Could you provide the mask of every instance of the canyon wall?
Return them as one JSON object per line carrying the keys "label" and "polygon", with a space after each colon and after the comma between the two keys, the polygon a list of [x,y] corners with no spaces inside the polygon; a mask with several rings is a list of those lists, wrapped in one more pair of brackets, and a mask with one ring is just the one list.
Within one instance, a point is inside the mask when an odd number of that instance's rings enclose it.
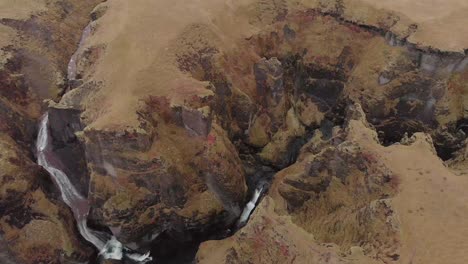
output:
{"label": "canyon wall", "polygon": [[[139,0],[135,1],[113,0],[108,2],[94,1],[25,1],[27,5],[0,2],[12,5],[0,14],[1,54],[0,83],[1,143],[15,151],[2,153],[1,161],[14,169],[1,177],[13,187],[4,187],[6,207],[22,206],[24,212],[37,210],[58,226],[73,221],[42,170],[32,163],[36,123],[44,109],[49,112],[54,149],[75,186],[90,202],[89,224],[95,228],[111,233],[131,249],[148,248],[161,257],[173,258],[181,245],[198,243],[210,239],[230,238],[202,243],[196,257],[198,263],[310,263],[389,263],[401,261],[424,263],[435,257],[444,262],[451,253],[463,259],[462,251],[442,243],[462,244],[461,235],[467,229],[462,220],[466,211],[455,209],[463,204],[455,194],[443,195],[450,190],[460,195],[467,181],[454,175],[466,175],[468,87],[467,46],[464,11],[468,9],[463,1],[452,0],[441,9],[423,3],[405,4],[401,0],[391,4],[352,0],[320,1],[283,0],[207,1],[200,2]],[[74,247],[62,249],[64,243],[57,244],[54,253],[45,250],[43,255],[59,264],[56,251],[77,259],[91,258],[93,251],[84,245],[71,225],[53,228]],[[38,230],[21,226],[11,228],[9,211],[5,210],[0,226],[12,254],[32,263],[42,257],[20,250],[24,245],[16,240]],[[258,183],[264,184],[268,191],[247,226],[236,232],[235,224]],[[30,205],[38,194],[62,212],[59,217]],[[437,229],[437,221],[454,223],[453,229]],[[10,190],[27,198],[11,201]],[[421,250],[427,247],[443,253],[435,256]],[[31,213],[30,220],[43,221],[44,217]],[[430,203],[452,205],[439,209]],[[20,156],[23,163],[15,164],[13,157]],[[437,238],[424,230],[436,229]],[[48,99],[46,108],[41,106],[42,99]],[[438,193],[426,198],[428,191]]]}
{"label": "canyon wall", "polygon": [[[44,110],[42,100],[49,98],[57,99],[66,90],[66,64],[74,49],[83,28],[89,20],[89,13],[99,1],[0,1],[0,164],[0,263],[71,263],[84,262],[91,258],[94,253],[93,249],[80,239],[72,213],[62,201],[59,193],[48,174],[35,163],[34,146],[38,120]],[[77,178],[85,174],[75,174]]]}

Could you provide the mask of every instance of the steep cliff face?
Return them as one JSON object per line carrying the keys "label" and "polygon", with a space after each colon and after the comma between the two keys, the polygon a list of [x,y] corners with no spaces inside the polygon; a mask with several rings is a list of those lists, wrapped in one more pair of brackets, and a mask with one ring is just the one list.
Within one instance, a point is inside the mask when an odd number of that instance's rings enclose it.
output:
{"label": "steep cliff face", "polygon": [[[437,223],[435,219],[420,229],[413,225],[424,215],[445,222],[429,202],[461,205],[454,195],[441,196],[434,200],[422,198],[420,190],[440,191],[430,181],[441,183],[436,174],[410,170],[415,152],[434,163],[426,166],[440,173],[450,174],[447,188],[459,191],[466,183],[446,170],[437,156],[462,175],[466,170],[468,89],[467,46],[465,16],[468,6],[461,0],[451,0],[442,8],[426,5],[423,1],[382,3],[364,0],[314,1],[289,0],[201,1],[196,2],[139,0],[135,1],[25,1],[25,6],[13,1],[0,0],[0,6],[10,4],[8,11],[0,11],[0,134],[8,146],[30,160],[36,121],[41,112],[41,100],[47,98],[53,147],[71,181],[90,203],[89,225],[112,233],[129,248],[150,248],[157,254],[174,255],[180,245],[191,245],[190,254],[200,241],[230,234],[255,184],[273,179],[268,194],[247,226],[226,240],[203,243],[196,259],[201,263],[269,263],[299,262],[326,263],[388,263],[400,261],[428,261],[434,255],[418,252],[424,247],[449,249],[434,241],[418,244],[415,238],[426,241],[431,238],[423,230]],[[41,193],[53,208],[62,206],[40,182],[22,179],[24,164],[14,167],[20,177],[3,176],[13,187],[5,187],[7,205],[25,204],[24,198],[12,201],[7,191],[14,187],[25,198]],[[67,242],[67,256],[89,257],[90,251],[78,243]],[[22,259],[54,258],[52,251],[30,258],[31,253],[20,253],[21,245],[13,244],[12,249]],[[464,243],[449,229],[439,240],[451,243]],[[70,241],[78,235],[71,229],[57,229]],[[67,213],[53,221],[58,226],[71,220]],[[52,244],[53,252],[64,252],[59,244]],[[442,213],[454,214],[455,207],[446,207]],[[11,159],[4,158],[5,166],[15,165]],[[414,198],[415,204],[404,204],[406,198]],[[55,219],[55,213],[44,214],[47,219]],[[399,159],[398,155],[412,158],[407,161]],[[419,184],[419,175],[428,176]],[[462,222],[455,227],[467,230]],[[26,212],[41,210],[28,207]],[[411,227],[417,231],[408,236]]]}
{"label": "steep cliff face", "polygon": [[1,243],[7,245],[7,252],[11,255],[0,258],[3,263],[3,259],[19,263],[65,263],[73,261],[87,261],[91,256],[94,250],[80,240],[72,214],[61,200],[60,194],[45,171],[31,160],[27,153],[16,144],[13,139],[7,136],[1,136],[0,146],[2,150],[0,158],[0,165],[2,169],[0,176],[1,185],[0,192],[0,209],[2,213],[0,217],[0,228],[2,235]]}
{"label": "steep cliff face", "polygon": [[[106,47],[99,57],[88,67],[78,68],[84,84],[66,94],[58,105],[53,106],[55,112],[83,110],[82,118],[83,130],[78,134],[84,145],[90,176],[89,196],[93,205],[91,219],[101,225],[109,226],[118,239],[128,244],[133,242],[142,243],[147,234],[166,233],[181,240],[190,240],[193,235],[203,233],[209,234],[217,230],[224,231],[234,224],[242,209],[247,191],[241,160],[225,129],[215,120],[211,106],[214,93],[207,88],[208,84],[185,76],[172,62],[168,61],[169,75],[158,85],[138,76],[141,72],[137,68],[144,69],[155,60],[166,60],[171,53],[164,54],[155,46],[148,55],[150,60],[139,65],[118,83],[114,88],[122,92],[108,92],[116,74],[104,79],[94,76],[93,71],[107,75],[101,63],[114,59],[112,54],[122,48],[120,41],[113,42],[101,37],[109,34],[120,38],[127,34],[125,30],[115,30],[107,23],[113,16],[120,15],[119,6],[129,8],[128,27],[138,27],[143,21],[133,20],[143,8],[134,9],[122,2],[111,3],[102,17],[95,21],[94,31],[86,48]],[[154,91],[132,91],[132,89],[149,89],[132,82],[136,78],[153,87]],[[139,54],[127,54],[128,58],[140,59]],[[88,60],[88,52],[84,52],[80,60]],[[93,101],[103,103],[103,108],[98,109]],[[144,41],[138,43],[146,45],[159,44]],[[123,83],[131,85],[127,91]],[[107,95],[117,96],[108,100]],[[158,4],[147,2],[150,6]],[[166,86],[166,81],[173,82]],[[130,53],[139,51],[131,49]],[[119,118],[108,118],[113,115]]]}
{"label": "steep cliff face", "polygon": [[220,241],[209,241],[202,244],[196,258],[197,263],[308,263],[312,264],[333,263],[361,263],[363,264],[378,263],[363,255],[362,250],[355,248],[351,254],[347,256],[343,256],[337,253],[339,251],[336,245],[317,242],[312,234],[308,233],[292,222],[290,217],[278,215],[275,211],[275,202],[269,197],[265,197],[250,220],[247,226],[231,237]]}
{"label": "steep cliff face", "polygon": [[327,140],[318,130],[312,140],[301,149],[301,155],[296,163],[277,174],[270,195],[281,201],[284,208],[292,217],[294,222],[312,234],[319,241],[337,244],[346,250],[355,245],[359,245],[367,255],[385,262],[399,260],[399,221],[392,204],[392,200],[398,189],[399,180],[397,175],[383,162],[379,158],[380,153],[373,148],[380,146],[375,132],[367,122],[360,106],[358,104],[347,107],[347,119],[343,129],[335,128],[332,137]]}
{"label": "steep cliff face", "polygon": [[[380,140],[387,144],[397,142],[406,135],[419,131],[430,133],[441,156],[448,159],[453,151],[462,147],[465,136],[457,127],[466,114],[465,54],[435,50],[441,47],[428,43],[409,42],[418,28],[404,14],[376,9],[362,2],[356,7],[347,2],[309,4],[284,1],[263,2],[249,1],[230,5],[214,2],[169,6],[162,2],[143,1],[140,5],[131,5],[123,1],[114,1],[100,5],[98,18],[91,24],[91,34],[77,60],[78,86],[64,95],[59,104],[51,106],[51,110],[65,117],[82,110],[81,119],[73,130],[85,149],[89,175],[89,196],[94,207],[91,218],[98,224],[109,226],[117,237],[127,243],[143,241],[144,234],[165,232],[172,235],[228,228],[238,215],[246,196],[244,169],[238,153],[258,167],[265,166],[282,169],[296,162],[300,147],[310,139],[315,129],[320,128],[324,138],[337,137],[331,127],[343,124],[344,107],[352,101],[360,103],[370,123],[376,127]],[[349,199],[349,204],[324,218],[337,219],[345,216],[350,219],[341,228],[323,229],[324,235],[316,234],[322,241],[338,241],[339,232],[350,233],[339,246],[346,247],[360,243],[370,255],[391,259],[397,256],[394,231],[384,219],[369,220],[361,231],[359,219],[368,219],[370,214],[388,215],[389,206],[383,197],[393,196],[396,191],[390,175],[384,169],[371,172],[378,174],[371,182],[367,177],[374,166],[371,154],[354,150],[353,155],[346,152],[359,147],[349,142],[319,154],[311,174],[320,174],[306,190],[293,189],[296,179],[287,180],[291,184],[278,188],[299,219],[322,210],[320,203],[343,205],[332,196],[306,210],[301,206],[318,193],[343,193],[341,199]],[[344,187],[348,178],[370,181],[362,186]],[[370,240],[366,236],[381,229],[385,238]],[[323,222],[307,224],[308,232],[317,231]],[[191,18],[174,20],[177,14],[193,13]],[[361,8],[372,10],[369,17],[364,17]],[[374,252],[380,242],[388,246]],[[139,33],[153,24],[147,35]],[[359,192],[362,188],[370,190],[365,195]],[[330,167],[340,167],[335,171],[326,171]],[[346,162],[360,165],[345,167]]]}
{"label": "steep cliff face", "polygon": [[[263,148],[260,156],[269,162],[281,166],[287,165],[288,154],[278,150],[286,149],[309,130],[319,127],[324,122],[340,123],[340,115],[347,100],[360,102],[371,123],[376,126],[382,141],[386,144],[397,142],[407,133],[422,131],[430,133],[434,139],[437,150],[442,158],[449,159],[453,151],[460,148],[466,135],[458,128],[466,113],[466,84],[463,80],[466,73],[466,58],[464,54],[434,53],[417,49],[411,43],[403,42],[398,46],[392,46],[391,36],[382,29],[373,29],[338,20],[331,16],[315,11],[292,13],[290,18],[272,25],[267,31],[253,36],[247,41],[241,41],[239,50],[229,54],[225,60],[225,73],[232,82],[232,86],[255,94],[251,99],[258,102],[254,110],[244,116],[251,117],[248,122],[233,114],[232,119],[239,122],[232,130],[237,129],[240,137],[246,130],[248,135],[245,141],[254,146]],[[237,102],[232,100],[232,109],[236,108]],[[251,58],[249,54],[258,54],[258,58]]]}
{"label": "steep cliff face", "polygon": [[[463,220],[467,211],[462,209],[467,201],[462,194],[468,183],[465,178],[454,175],[437,156],[430,136],[422,133],[417,133],[398,144],[386,147],[379,144],[376,131],[365,119],[365,115],[359,105],[349,106],[343,127],[335,127],[332,137],[327,140],[318,129],[311,140],[302,147],[297,162],[276,174],[268,195],[264,197],[248,224],[231,237],[220,241],[210,241],[202,243],[197,254],[197,263],[277,263],[291,262],[306,263],[397,263],[409,261],[416,263],[462,263],[467,260],[465,253],[457,249],[457,245],[465,245],[467,225]],[[437,227],[438,223],[448,223],[443,228]],[[308,245],[307,249],[302,249],[302,245]],[[432,252],[427,248],[438,249]]]}
{"label": "steep cliff face", "polygon": [[56,98],[66,87],[66,64],[73,51],[82,29],[88,19],[88,13],[98,1],[83,3],[79,1],[0,1],[0,180],[1,184],[0,191],[0,263],[57,263],[84,262],[91,258],[94,250],[80,240],[72,214],[61,200],[60,195],[46,172],[34,163],[35,158],[33,154],[37,120],[41,114],[41,100],[48,98]]}

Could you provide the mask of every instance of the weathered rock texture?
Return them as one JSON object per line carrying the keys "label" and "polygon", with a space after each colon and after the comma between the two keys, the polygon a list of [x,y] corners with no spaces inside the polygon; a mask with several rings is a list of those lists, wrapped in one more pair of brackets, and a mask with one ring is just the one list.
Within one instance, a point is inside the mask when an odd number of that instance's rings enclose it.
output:
{"label": "weathered rock texture", "polygon": [[71,212],[61,200],[60,194],[45,171],[34,163],[35,158],[33,154],[37,120],[41,114],[41,101],[46,98],[57,98],[66,89],[66,66],[71,55],[74,51],[82,29],[89,19],[88,14],[99,1],[14,1],[6,0],[0,2],[0,187],[0,263],[76,263],[88,261],[94,253],[93,249],[82,241],[79,235]]}
{"label": "weathered rock texture", "polygon": [[61,200],[60,194],[47,174],[41,167],[31,161],[26,152],[20,150],[17,144],[7,136],[2,136],[0,143],[1,150],[0,163],[1,170],[0,177],[1,186],[0,191],[0,231],[2,235],[2,243],[6,243],[8,252],[12,255],[4,259],[15,261],[15,263],[65,263],[73,261],[83,262],[89,259],[94,250],[80,241],[72,213]]}
{"label": "weathered rock texture", "polygon": [[[461,245],[466,245],[467,223],[463,220],[468,211],[462,209],[467,202],[462,194],[468,183],[466,179],[453,174],[436,155],[431,138],[425,134],[417,133],[403,144],[384,147],[377,140],[377,133],[367,122],[359,104],[348,108],[346,121],[343,128],[335,128],[333,136],[326,141],[318,130],[313,138],[302,147],[298,162],[276,174],[268,195],[262,201],[247,225],[232,237],[219,241],[209,241],[201,244],[196,263],[404,263],[409,261],[413,263],[465,263],[467,254],[457,249]],[[438,223],[448,223],[442,227]]]}
{"label": "weathered rock texture", "polygon": [[[427,182],[416,183],[417,173],[405,170],[415,164],[395,157],[418,153],[432,162],[422,165],[451,176],[448,188],[461,189],[466,179],[457,179],[443,167],[436,154],[461,174],[466,166],[466,125],[468,104],[467,59],[466,3],[460,0],[450,0],[442,7],[422,1],[383,3],[364,0],[308,1],[296,0],[194,1],[114,0],[97,5],[91,13],[89,35],[74,57],[73,80],[64,81],[66,65],[79,39],[73,32],[86,24],[84,15],[98,2],[55,1],[35,2],[29,12],[17,8],[20,22],[10,19],[9,11],[1,21],[0,34],[14,40],[17,32],[23,32],[13,46],[1,38],[3,65],[0,107],[6,133],[24,147],[31,146],[35,120],[40,115],[38,99],[65,94],[58,100],[49,102],[52,135],[56,149],[73,181],[92,203],[90,222],[97,227],[108,227],[116,237],[130,247],[163,245],[164,241],[151,242],[158,234],[177,242],[191,242],[230,232],[248,197],[247,183],[253,184],[255,177],[278,170],[268,196],[245,228],[228,240],[203,244],[197,258],[202,263],[255,263],[314,262],[426,262],[432,257],[444,262],[449,254],[463,254],[438,242],[463,243],[452,229],[434,232],[439,236],[435,242],[425,230],[440,221],[448,221],[464,231],[463,212],[446,220],[441,215],[452,215],[461,202],[454,195],[440,196],[440,201],[428,199],[413,191],[426,188],[443,193]],[[440,216],[428,202],[453,204],[444,208]],[[420,227],[413,225],[425,214],[434,218]],[[439,182],[437,175],[430,172],[426,179]],[[425,247],[444,253],[433,257]],[[415,200],[414,204],[401,202],[409,197]],[[414,211],[418,202],[426,209]],[[222,250],[210,256],[218,245]]]}
{"label": "weathered rock texture", "polygon": [[360,106],[356,104],[351,106],[347,110],[347,119],[343,129],[335,129],[331,138],[326,141],[318,130],[312,140],[303,147],[297,162],[291,166],[277,174],[270,194],[277,199],[282,200],[286,210],[292,216],[294,222],[312,234],[319,241],[337,244],[346,250],[353,246],[360,246],[367,255],[383,261],[399,260],[399,221],[392,204],[391,198],[397,191],[399,180],[389,167],[379,159],[379,152],[374,150],[375,146],[380,146],[376,134],[367,122]]}
{"label": "weathered rock texture", "polygon": [[[182,240],[191,238],[190,234],[230,228],[246,200],[245,173],[238,153],[255,164],[286,170],[275,177],[286,177],[284,185],[274,187],[287,203],[287,208],[299,226],[314,234],[319,241],[336,242],[342,249],[359,244],[366,254],[383,261],[392,261],[399,257],[397,224],[391,221],[393,209],[386,199],[398,193],[393,175],[358,144],[347,138],[347,133],[331,129],[337,125],[343,125],[346,106],[351,102],[360,102],[369,123],[377,128],[371,139],[377,144],[379,139],[386,144],[397,142],[407,133],[426,132],[431,134],[440,157],[450,160],[453,152],[461,148],[466,135],[458,129],[460,120],[466,119],[466,57],[458,48],[466,44],[464,39],[449,48],[438,43],[419,41],[412,35],[423,30],[403,13],[376,9],[372,4],[352,1],[311,2],[291,1],[257,1],[233,2],[209,1],[171,5],[163,1],[142,1],[138,4],[121,1],[106,2],[97,9],[92,34],[85,44],[77,66],[78,86],[64,95],[59,104],[51,104],[51,111],[61,117],[71,117],[80,110],[81,116],[62,137],[75,134],[85,151],[89,177],[89,196],[93,205],[91,219],[98,225],[108,226],[119,239],[128,244],[141,242],[146,234],[163,232]],[[312,157],[298,151],[313,135],[319,139],[319,127],[327,147],[306,144],[317,151]],[[291,171],[309,165],[305,176]],[[324,216],[311,222],[305,220],[316,214]],[[189,12],[191,17],[179,18]]]}
{"label": "weathered rock texture", "polygon": [[317,242],[312,235],[291,222],[290,217],[284,216],[279,216],[275,211],[275,202],[269,197],[265,197],[245,228],[237,232],[234,236],[221,241],[209,241],[202,244],[197,257],[197,263],[291,263],[307,263],[314,264],[335,263],[339,264],[344,263],[374,263],[371,259],[367,258],[356,248],[351,256],[343,256],[339,254],[336,245]]}

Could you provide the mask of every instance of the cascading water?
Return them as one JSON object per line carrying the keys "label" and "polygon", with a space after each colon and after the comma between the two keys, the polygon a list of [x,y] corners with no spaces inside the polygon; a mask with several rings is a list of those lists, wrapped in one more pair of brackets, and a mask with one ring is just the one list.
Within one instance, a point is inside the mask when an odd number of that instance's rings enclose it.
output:
{"label": "cascading water", "polygon": [[140,263],[144,263],[152,260],[148,253],[142,255],[131,250],[123,246],[116,238],[105,233],[92,230],[87,227],[87,218],[90,208],[88,200],[81,195],[72,184],[68,177],[60,168],[62,165],[60,161],[53,151],[50,140],[50,135],[48,127],[49,119],[48,113],[46,113],[41,121],[37,141],[37,150],[38,164],[48,171],[61,192],[62,199],[71,209],[77,222],[78,228],[80,233],[87,241],[91,243],[100,251],[100,255],[107,259],[115,259],[120,260],[125,256],[128,258]]}
{"label": "cascading water", "polygon": [[91,34],[92,26],[90,22],[83,31],[78,47],[74,54],[72,56],[69,62],[67,69],[67,76],[68,80],[75,80],[77,76],[77,66],[78,58],[81,52],[82,52],[82,48],[86,40],[90,35]]}
{"label": "cascading water", "polygon": [[259,198],[262,193],[264,189],[264,187],[262,186],[260,186],[255,189],[254,194],[251,200],[248,202],[243,211],[241,214],[240,218],[239,218],[237,226],[240,227],[244,226],[247,222],[250,216],[255,208]]}
{"label": "cascading water", "polygon": [[[139,263],[145,263],[152,260],[149,253],[141,254],[134,252],[130,249],[122,245],[115,237],[105,233],[89,229],[87,225],[87,218],[90,208],[89,201],[80,194],[73,185],[66,174],[59,168],[64,168],[59,159],[55,154],[51,146],[49,128],[48,130],[49,117],[47,112],[41,120],[37,142],[37,150],[38,164],[45,168],[49,172],[60,191],[63,200],[71,209],[77,222],[78,228],[80,233],[87,241],[91,243],[99,250],[99,254],[106,259],[115,259],[119,260],[125,257]],[[77,50],[72,56],[67,67],[68,72],[67,76],[68,80],[75,80],[77,76],[77,64],[78,58],[82,51],[86,39],[91,35],[91,22],[83,31]]]}
{"label": "cascading water", "polygon": [[[89,201],[79,193],[63,170],[63,165],[53,151],[51,143],[51,138],[49,130],[49,116],[47,112],[43,117],[40,123],[39,132],[37,140],[37,152],[38,164],[48,171],[61,192],[62,199],[71,209],[77,222],[78,229],[82,237],[92,244],[99,250],[99,254],[106,259],[111,259],[120,260],[124,258],[129,259],[137,263],[145,263],[152,260],[149,252],[145,254],[140,254],[125,246],[110,234],[90,229],[87,225],[87,218],[89,213],[90,207]],[[77,77],[77,65],[79,58],[83,51],[83,47],[87,38],[91,35],[92,27],[91,22],[83,31],[77,50],[72,56],[67,67],[68,73],[66,78],[70,81],[74,81]],[[237,223],[238,227],[244,226],[247,222],[264,190],[264,186],[260,185],[255,190],[252,198],[245,207]],[[154,234],[151,239],[154,239]]]}

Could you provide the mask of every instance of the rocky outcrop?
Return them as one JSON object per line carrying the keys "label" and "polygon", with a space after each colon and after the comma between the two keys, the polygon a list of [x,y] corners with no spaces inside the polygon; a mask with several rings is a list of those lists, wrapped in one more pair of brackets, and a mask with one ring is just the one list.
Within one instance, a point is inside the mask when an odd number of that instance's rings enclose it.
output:
{"label": "rocky outcrop", "polygon": [[[58,105],[51,105],[51,110],[58,118],[62,116],[69,117],[78,112],[82,112],[80,122],[67,126],[83,145],[89,174],[89,196],[92,206],[90,221],[96,225],[109,227],[119,240],[130,246],[140,246],[150,242],[145,239],[148,233],[162,233],[180,241],[191,240],[195,234],[202,237],[211,234],[216,230],[225,231],[234,224],[241,212],[246,196],[245,172],[236,150],[224,128],[213,118],[210,101],[213,95],[202,82],[181,84],[184,91],[177,91],[173,94],[166,94],[162,91],[168,87],[160,86],[161,93],[150,93],[144,96],[135,108],[128,105],[128,113],[118,118],[108,119],[105,115],[113,111],[113,107],[98,110],[89,102],[103,100],[101,92],[108,88],[106,81],[94,83],[90,81],[92,75],[89,68],[83,68],[83,84],[67,93]],[[107,12],[96,21],[96,28],[106,29],[105,19],[113,12],[109,7]],[[60,135],[56,138],[69,138],[67,130],[61,129],[65,123],[58,120],[57,130]],[[109,50],[107,50],[91,67],[97,67]],[[85,52],[78,60],[78,65],[85,59]],[[91,43],[98,32],[90,36]],[[110,43],[97,43],[96,45],[106,46]],[[127,118],[128,124],[119,123]],[[83,50],[89,48],[85,43]],[[68,124],[74,122],[67,118]],[[118,101],[107,101],[112,104]]]}
{"label": "rocky outcrop", "polygon": [[196,263],[204,264],[207,263],[220,263],[224,264],[235,263],[289,263],[293,262],[302,263],[320,264],[325,263],[377,263],[365,257],[362,252],[358,247],[354,248],[352,253],[348,256],[344,256],[337,254],[337,249],[336,245],[316,242],[313,235],[308,233],[293,223],[289,217],[278,215],[275,211],[275,203],[270,197],[266,197],[259,206],[246,227],[237,232],[234,236],[221,241],[209,241],[202,244],[196,258]]}
{"label": "rocky outcrop", "polygon": [[[336,128],[332,138],[325,140],[319,130],[302,149],[297,162],[276,174],[268,195],[261,202],[248,224],[233,236],[221,241],[210,241],[202,244],[197,255],[197,263],[246,263],[250,260],[254,263],[280,263],[297,261],[299,263],[382,263],[378,260],[397,258],[398,242],[399,222],[394,213],[390,197],[394,196],[398,184],[390,171],[375,156],[368,146],[373,144],[378,145],[377,134],[367,122],[359,104],[348,107],[346,124],[343,129]],[[374,257],[369,259],[363,252]],[[210,253],[217,249],[216,254]]]}
{"label": "rocky outcrop", "polygon": [[[151,248],[166,255],[173,255],[181,244],[197,245],[200,241],[229,234],[246,201],[248,189],[276,174],[268,195],[250,223],[238,233],[219,244],[222,249],[217,255],[208,256],[219,243],[211,242],[202,245],[197,261],[204,263],[242,263],[251,258],[260,263],[299,261],[331,262],[374,261],[387,263],[409,258],[408,248],[400,245],[415,243],[403,235],[409,219],[403,210],[414,210],[393,202],[401,195],[412,196],[400,190],[402,173],[407,165],[393,164],[387,151],[404,154],[420,147],[425,157],[440,165],[431,148],[454,169],[463,170],[466,144],[467,75],[466,40],[453,36],[446,38],[449,26],[465,25],[464,4],[458,9],[446,4],[440,14],[432,6],[420,5],[416,11],[412,3],[376,3],[366,0],[308,1],[221,1],[211,0],[177,4],[167,1],[140,0],[138,4],[124,0],[79,2],[71,1],[26,1],[26,5],[11,4],[12,11],[0,15],[0,136],[17,141],[11,148],[24,150],[30,161],[36,122],[41,113],[41,99],[52,98],[48,105],[54,152],[62,157],[62,168],[91,204],[89,223],[94,227],[113,234],[129,248]],[[17,178],[23,198],[43,193],[53,208],[62,206],[39,182],[25,183]],[[56,236],[73,237],[72,230],[57,228]],[[50,223],[37,222],[27,231],[33,233]],[[51,250],[30,261],[55,258]],[[86,249],[69,242],[80,257]],[[46,247],[56,252],[65,252],[57,243]],[[70,219],[66,215],[53,222],[58,226]],[[55,218],[55,213],[46,213],[42,220]],[[403,221],[399,221],[396,212],[399,205]],[[431,21],[426,21],[421,13],[431,14]],[[265,237],[259,238],[259,229],[265,230]],[[20,199],[14,201],[15,206],[25,203]],[[466,29],[457,27],[462,37]],[[13,251],[21,247],[11,242]],[[83,38],[78,33],[85,27]],[[311,246],[317,253],[307,252]]]}
{"label": "rocky outcrop", "polygon": [[[165,232],[201,232],[213,228],[220,229],[229,227],[239,215],[244,200],[246,189],[243,169],[234,147],[220,126],[213,124],[210,128],[209,135],[197,134],[195,129],[173,123],[164,124],[163,120],[158,119],[158,127],[152,129],[154,134],[147,133],[145,130],[120,132],[107,134],[100,131],[85,128],[84,135],[87,161],[90,169],[90,196],[94,208],[92,219],[103,225],[119,229],[115,234],[119,239],[128,243],[137,242],[149,231],[158,233]],[[187,118],[182,118],[183,123],[192,122]]]}
{"label": "rocky outcrop", "polygon": [[80,193],[86,195],[88,191],[89,180],[85,156],[85,152],[83,146],[75,132],[83,129],[80,118],[81,112],[77,110],[63,111],[53,107],[54,102],[49,102],[49,112],[50,131],[53,143],[53,150],[60,158],[59,166],[62,171],[68,175],[74,186],[77,186]]}
{"label": "rocky outcrop", "polygon": [[0,192],[0,212],[0,231],[2,235],[2,244],[6,244],[10,256],[9,260],[19,263],[37,263],[41,262],[54,263],[81,262],[88,260],[94,252],[91,247],[80,240],[78,231],[72,214],[61,200],[60,194],[45,171],[33,162],[25,151],[21,151],[19,146],[8,136],[2,135],[0,143],[2,151],[0,158],[0,165],[2,169],[0,176],[1,185]]}
{"label": "rocky outcrop", "polygon": [[[327,140],[322,139],[319,130],[312,141],[304,146],[296,163],[277,174],[270,195],[284,202],[285,209],[293,218],[294,222],[312,234],[318,241],[336,243],[345,250],[353,246],[359,245],[367,254],[383,261],[390,261],[394,258],[398,259],[398,243],[399,223],[390,198],[394,196],[398,187],[398,180],[394,174],[378,157],[379,153],[373,149],[372,145],[379,145],[377,136],[365,119],[365,115],[359,105],[351,105],[347,111],[347,117],[344,129],[335,129],[331,139]],[[364,145],[361,141],[367,141]]]}
{"label": "rocky outcrop", "polygon": [[[248,224],[233,236],[220,241],[203,242],[197,255],[197,263],[281,263],[291,261],[310,263],[395,263],[409,261],[417,263],[444,261],[452,263],[463,263],[465,254],[447,245],[463,244],[466,226],[463,221],[450,228],[433,228],[435,234],[424,229],[443,218],[454,224],[457,220],[446,215],[462,213],[453,206],[464,203],[459,197],[468,182],[463,177],[455,176],[436,155],[430,136],[418,132],[403,143],[385,147],[380,145],[376,131],[366,120],[364,112],[358,104],[349,105],[343,128],[335,127],[331,139],[325,139],[318,129],[309,142],[302,147],[297,162],[276,174],[268,194],[263,199]],[[438,254],[433,254],[423,249],[438,248]],[[445,254],[456,254],[457,259],[448,260]],[[424,219],[431,219],[422,227],[418,227]],[[448,189],[453,190],[450,196],[444,192]],[[432,164],[427,164],[422,161],[427,159]],[[438,206],[442,203],[452,206]]]}
{"label": "rocky outcrop", "polygon": [[66,64],[73,51],[80,32],[89,18],[87,14],[98,1],[81,2],[77,1],[58,1],[47,3],[39,1],[1,2],[0,21],[0,180],[0,263],[78,263],[88,261],[95,252],[90,246],[81,241],[72,213],[61,200],[60,194],[45,171],[33,162],[35,158],[33,153],[35,137],[37,132],[37,121],[42,111],[41,101],[46,98],[57,98],[66,87]]}
{"label": "rocky outcrop", "polygon": [[[375,162],[372,155],[348,137],[353,127],[344,120],[344,108],[351,100],[363,106],[358,117],[368,116],[364,127],[375,127],[378,132],[368,136],[378,146],[377,139],[387,144],[398,143],[405,133],[423,131],[432,135],[438,151],[448,144],[437,127],[446,126],[445,133],[454,139],[450,146],[459,146],[456,125],[463,116],[464,98],[453,90],[467,90],[460,81],[464,75],[464,54],[436,52],[427,47],[410,43],[407,39],[418,28],[397,13],[378,11],[374,17],[362,18],[359,7],[373,8],[365,4],[355,7],[341,1],[317,6],[301,3],[236,3],[225,12],[236,19],[230,20],[219,13],[223,3],[207,2],[195,7],[189,5],[169,7],[163,2],[146,1],[138,6],[116,1],[101,6],[93,24],[93,30],[77,59],[80,81],[51,110],[63,111],[65,116],[80,112],[80,125],[73,129],[73,134],[82,142],[89,174],[89,197],[93,206],[91,221],[97,225],[108,226],[120,240],[128,244],[140,243],[145,233],[161,233],[184,240],[180,235],[229,228],[240,211],[246,197],[245,174],[239,155],[258,168],[266,166],[280,170],[286,168],[277,178],[285,177],[284,182],[274,184],[274,189],[299,226],[310,232],[324,231],[316,234],[321,240],[334,242],[344,248],[359,243],[367,254],[386,261],[397,257],[397,224],[391,221],[393,207],[386,198],[396,194],[392,174]],[[173,25],[164,14],[144,16],[148,10],[166,10],[167,14],[194,13],[192,18]],[[149,24],[170,24],[170,27],[157,27],[158,37],[136,33]],[[325,214],[323,219],[305,225],[296,219],[308,219],[309,213]],[[343,225],[323,228],[321,224],[344,219]],[[308,155],[299,151],[304,144],[315,154]],[[290,172],[307,165],[307,172],[295,174]],[[204,8],[211,10],[203,15],[197,11]],[[334,205],[333,209],[322,209],[325,204]],[[124,26],[113,26],[118,18]],[[149,17],[145,22],[134,18]],[[341,131],[332,128],[345,125]],[[380,238],[368,239],[369,234]],[[129,50],[128,38],[133,40]]]}

